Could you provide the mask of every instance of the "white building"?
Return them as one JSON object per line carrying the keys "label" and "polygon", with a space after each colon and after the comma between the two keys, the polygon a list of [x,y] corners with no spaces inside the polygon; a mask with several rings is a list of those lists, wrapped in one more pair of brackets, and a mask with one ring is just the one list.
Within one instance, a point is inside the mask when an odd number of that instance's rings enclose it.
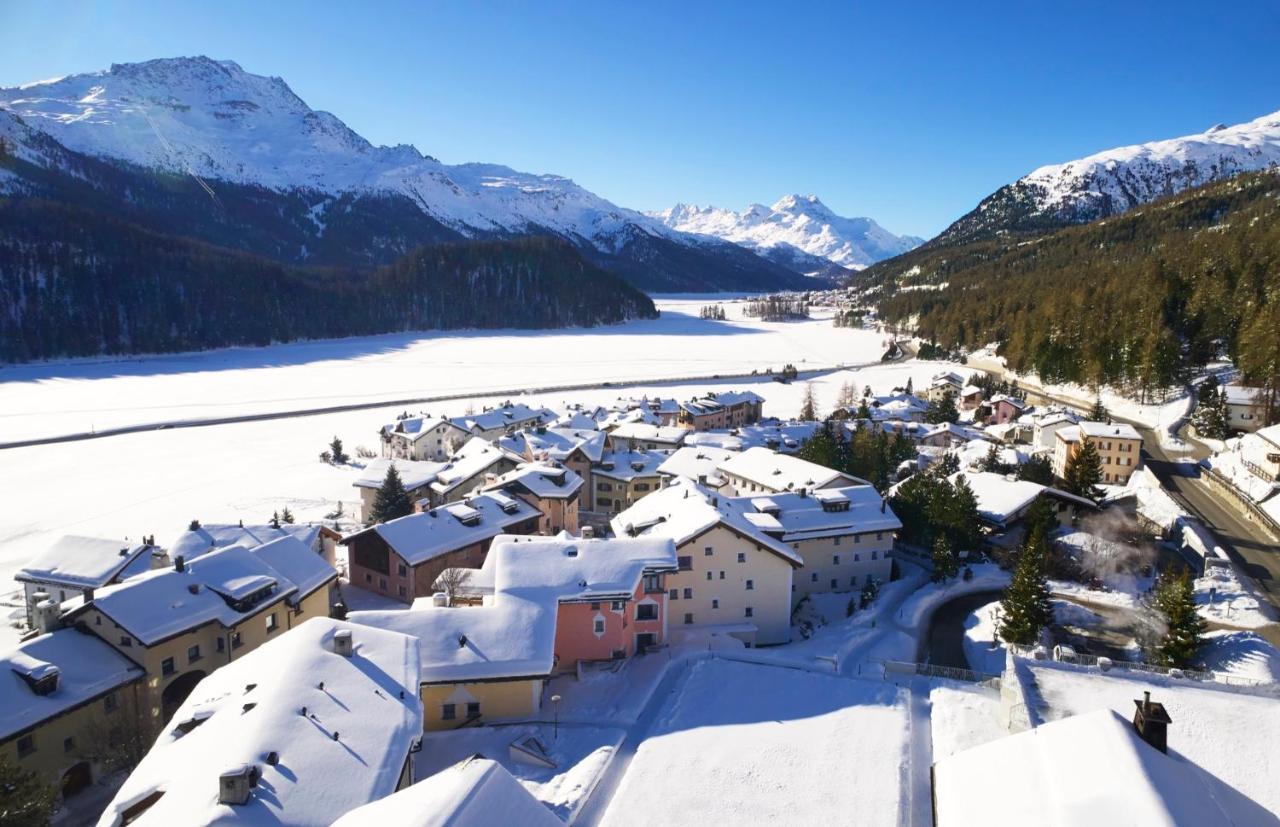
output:
{"label": "white building", "polygon": [[152,544],[68,535],[60,538],[45,551],[29,562],[15,574],[14,579],[23,584],[28,626],[35,627],[35,605],[48,598],[59,604],[78,598],[92,599],[95,590],[151,569],[153,555],[160,551]]}
{"label": "white building", "polygon": [[735,455],[720,465],[720,471],[726,482],[723,492],[732,495],[795,491],[803,488],[809,490],[862,484],[869,485],[866,481],[793,456],[777,453],[766,448],[755,447]]}

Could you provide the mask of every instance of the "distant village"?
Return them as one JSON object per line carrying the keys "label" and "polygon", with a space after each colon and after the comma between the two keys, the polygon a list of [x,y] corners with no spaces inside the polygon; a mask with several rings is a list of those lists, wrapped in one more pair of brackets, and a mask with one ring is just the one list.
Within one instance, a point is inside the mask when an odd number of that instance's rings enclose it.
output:
{"label": "distant village", "polygon": [[[825,627],[866,618],[861,635],[912,624],[901,601],[961,593],[971,584],[1004,590],[998,668],[947,666],[917,658],[857,666],[842,648],[814,668],[881,681],[905,672],[999,685],[1006,716],[1003,739],[935,761],[931,805],[940,824],[965,824],[990,817],[1000,778],[1012,779],[1085,743],[1102,754],[1141,746],[1145,773],[1125,768],[1095,782],[1119,795],[1178,782],[1188,764],[1168,759],[1165,732],[1183,725],[1161,703],[1162,682],[1178,681],[1201,695],[1245,698],[1275,718],[1278,699],[1202,664],[1197,647],[1205,626],[1197,607],[1230,589],[1232,565],[1143,466],[1144,433],[1096,404],[1092,411],[1031,404],[1019,389],[979,373],[945,371],[924,387],[845,388],[835,411],[818,411],[811,394],[793,419],[766,418],[761,394],[721,390],[686,400],[641,397],[551,409],[514,402],[465,414],[407,411],[376,428],[377,450],[351,458],[337,439],[322,460],[349,468],[360,513],[338,512],[322,523],[298,524],[287,510],[258,525],[192,523],[177,537],[63,537],[20,570],[28,629],[6,661],[2,755],[67,808],[111,782],[91,817],[106,825],[234,822],[307,824],[562,823],[575,820],[582,802],[555,809],[519,782],[521,770],[556,768],[555,743],[579,693],[639,692],[642,666],[710,652],[741,659],[769,658],[823,639]],[[1159,631],[1123,658],[1043,613],[1052,587],[1103,604],[1119,593],[1193,636],[1180,650]],[[1229,415],[1237,437],[1208,463],[1241,504],[1264,513],[1280,472],[1280,426],[1257,428],[1246,402]],[[1134,722],[1082,716],[1047,722],[1026,688],[1037,670],[1097,682],[1136,669]],[[455,731],[505,743],[424,773],[437,736]],[[1202,823],[1227,823],[1225,806],[1201,799]],[[1025,810],[1027,823],[1053,823],[1051,800]],[[522,721],[543,728],[503,740],[503,727]],[[440,821],[414,820],[427,807]]]}

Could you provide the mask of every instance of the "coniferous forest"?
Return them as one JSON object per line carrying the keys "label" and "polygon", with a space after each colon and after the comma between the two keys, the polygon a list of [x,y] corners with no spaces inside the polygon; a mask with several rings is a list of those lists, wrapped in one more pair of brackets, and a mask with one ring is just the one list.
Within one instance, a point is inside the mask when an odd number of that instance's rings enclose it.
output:
{"label": "coniferous forest", "polygon": [[1280,388],[1280,175],[1266,172],[1241,176],[1185,192],[1116,217],[1039,236],[1007,233],[950,246],[933,244],[867,269],[861,277],[884,289],[879,311],[887,321],[913,328],[920,336],[946,347],[974,349],[994,342],[1015,370],[1036,372],[1043,380],[1116,385],[1141,396],[1182,382],[1197,368],[1221,354],[1233,359],[1247,382],[1265,387],[1273,394]]}

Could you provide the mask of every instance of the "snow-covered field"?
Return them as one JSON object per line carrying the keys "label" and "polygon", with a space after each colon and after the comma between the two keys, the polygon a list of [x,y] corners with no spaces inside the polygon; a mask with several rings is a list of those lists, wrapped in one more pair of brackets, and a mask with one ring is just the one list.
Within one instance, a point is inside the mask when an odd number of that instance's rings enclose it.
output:
{"label": "snow-covered field", "polygon": [[[257,351],[230,351],[120,363],[76,363],[0,369],[0,440],[83,429],[91,410],[99,427],[164,418],[259,411],[402,396],[406,393],[450,393],[512,384],[543,385],[574,381],[579,369],[594,379],[724,372],[763,365],[875,361],[880,353],[880,335],[834,327],[826,320],[774,325],[752,321],[705,322],[695,317],[702,298],[664,301],[664,319],[605,329],[537,334],[503,333],[419,337],[414,344],[378,355],[337,353],[343,343],[285,346]],[[152,534],[165,545],[195,518],[205,522],[262,522],[287,505],[300,521],[322,519],[341,499],[350,506],[357,498],[351,484],[359,471],[320,464],[318,454],[336,434],[352,454],[361,445],[377,450],[377,428],[404,408],[387,408],[183,429],[155,430],[91,440],[0,451],[0,479],[6,480],[0,518],[0,583],[7,583],[15,570],[65,532],[132,539]],[[682,398],[714,388],[752,388],[766,398],[766,415],[793,416],[799,411],[806,381],[786,385],[761,378],[529,395],[525,400],[552,406],[568,401],[601,402],[645,393]],[[812,380],[820,408],[831,408],[844,381],[886,392],[910,378],[919,386],[948,365],[931,362],[910,362],[828,373]],[[460,416],[470,402],[427,406],[430,411]],[[299,355],[315,349],[326,356],[313,362]],[[475,405],[502,400],[479,396]]]}
{"label": "snow-covered field", "polygon": [[863,824],[896,824],[902,801],[899,772],[907,757],[909,731],[906,692],[888,683],[849,680],[790,669],[716,660],[693,663],[686,681],[661,712],[648,738],[641,744],[602,820],[609,825],[662,823],[668,825],[827,824],[853,821]]}

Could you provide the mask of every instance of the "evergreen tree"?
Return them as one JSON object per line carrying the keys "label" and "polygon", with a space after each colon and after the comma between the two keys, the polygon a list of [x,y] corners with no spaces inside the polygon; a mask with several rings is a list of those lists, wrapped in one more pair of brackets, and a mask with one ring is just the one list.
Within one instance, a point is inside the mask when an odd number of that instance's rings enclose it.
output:
{"label": "evergreen tree", "polygon": [[816,421],[818,417],[816,409],[816,404],[812,382],[806,385],[801,409],[799,415],[799,419],[803,421]]}
{"label": "evergreen tree", "polygon": [[1229,412],[1225,395],[1215,375],[1211,375],[1199,388],[1197,405],[1192,417],[1192,423],[1198,435],[1213,439],[1225,439],[1230,436]]}
{"label": "evergreen tree", "polygon": [[942,455],[929,470],[934,476],[945,478],[959,471],[959,458],[953,453],[949,451]]}
{"label": "evergreen tree", "polygon": [[1101,401],[1100,397],[1097,397],[1088,415],[1088,421],[1105,422],[1109,422],[1110,420],[1108,411]]}
{"label": "evergreen tree", "polygon": [[993,443],[980,463],[980,470],[985,472],[998,473],[1002,474],[1007,472],[1007,468],[1002,462],[1000,456],[1000,448]]}
{"label": "evergreen tree", "polygon": [[1053,619],[1049,588],[1045,571],[1045,549],[1039,534],[1028,535],[1020,552],[1010,585],[1006,590],[1001,605],[998,632],[1003,641],[1023,645],[1031,645],[1037,642],[1042,629],[1051,624]]}
{"label": "evergreen tree", "polygon": [[286,524],[292,524],[295,522],[295,518],[287,506],[286,506],[281,513],[279,519]]}
{"label": "evergreen tree", "polygon": [[905,388],[905,390],[908,395],[914,395],[913,384],[913,380],[909,375]]}
{"label": "evergreen tree", "polygon": [[369,523],[381,523],[411,514],[413,510],[413,505],[404,487],[395,465],[391,464],[377,493],[369,518]]}
{"label": "evergreen tree", "polygon": [[860,420],[870,420],[872,416],[871,410],[866,399],[865,398],[860,401],[856,414],[856,418]]}
{"label": "evergreen tree", "polygon": [[962,550],[972,552],[978,550],[981,544],[980,520],[976,495],[965,477],[960,475],[954,485],[954,495],[950,503],[950,510],[948,522],[953,543]]}
{"label": "evergreen tree", "polygon": [[1017,474],[1019,479],[1037,483],[1048,486],[1053,484],[1053,475],[1051,462],[1047,456],[1038,454],[1030,457],[1026,462],[1019,466]]}
{"label": "evergreen tree", "polygon": [[346,464],[350,458],[344,451],[342,441],[335,435],[329,447],[329,453],[334,464]]}
{"label": "evergreen tree", "polygon": [[796,455],[800,458],[836,470],[841,470],[838,464],[838,454],[839,446],[838,441],[832,433],[833,427],[829,422],[818,428],[810,439],[803,443]]}
{"label": "evergreen tree", "polygon": [[1064,470],[1064,477],[1066,488],[1071,494],[1096,500],[1101,496],[1102,490],[1098,487],[1102,480],[1101,460],[1096,448],[1091,440],[1082,439],[1081,447],[1076,451]]}
{"label": "evergreen tree", "polygon": [[953,423],[959,419],[959,413],[955,403],[955,392],[947,390],[941,399],[929,403],[924,415],[925,422],[932,424]]}
{"label": "evergreen tree", "polygon": [[1151,659],[1161,665],[1173,667],[1189,667],[1195,664],[1198,653],[1203,644],[1207,623],[1196,611],[1193,583],[1186,568],[1177,573],[1167,569],[1160,576],[1156,585],[1151,606],[1162,615],[1165,623],[1165,631],[1151,654]]}
{"label": "evergreen tree", "polygon": [[956,577],[959,571],[959,560],[948,539],[945,534],[939,534],[935,539],[932,550],[932,559],[933,571],[931,577],[932,581],[941,583]]}
{"label": "evergreen tree", "polygon": [[6,755],[0,754],[0,824],[18,827],[41,827],[48,824],[53,812],[56,795],[55,789],[34,773],[25,771],[11,763]]}

